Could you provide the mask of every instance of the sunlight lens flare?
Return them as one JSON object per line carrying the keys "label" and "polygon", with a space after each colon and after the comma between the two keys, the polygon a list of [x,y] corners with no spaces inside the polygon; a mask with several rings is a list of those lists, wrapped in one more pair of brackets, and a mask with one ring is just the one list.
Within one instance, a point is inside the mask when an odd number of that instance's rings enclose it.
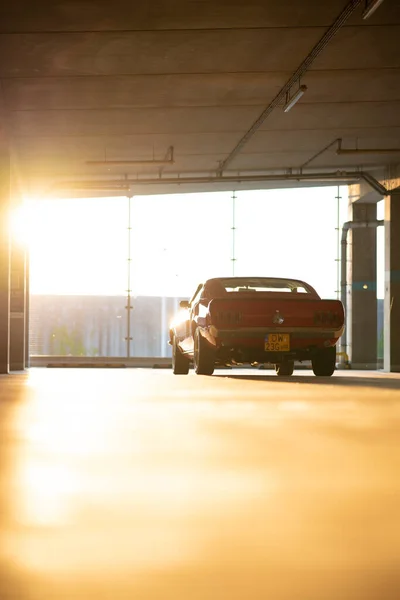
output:
{"label": "sunlight lens flare", "polygon": [[33,201],[27,201],[22,204],[12,209],[10,213],[10,230],[13,242],[22,245],[30,246],[32,242],[36,222],[35,215],[36,213]]}
{"label": "sunlight lens flare", "polygon": [[170,324],[170,328],[172,328],[187,321],[189,317],[189,311],[186,309],[181,309],[171,321]]}

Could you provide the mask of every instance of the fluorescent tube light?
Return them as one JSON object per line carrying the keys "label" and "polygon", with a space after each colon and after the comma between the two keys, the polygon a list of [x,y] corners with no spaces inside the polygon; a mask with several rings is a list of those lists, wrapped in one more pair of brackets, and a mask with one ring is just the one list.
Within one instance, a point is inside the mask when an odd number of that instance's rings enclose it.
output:
{"label": "fluorescent tube light", "polygon": [[378,8],[383,2],[383,0],[371,0],[367,5],[362,15],[363,19],[368,19]]}
{"label": "fluorescent tube light", "polygon": [[285,113],[286,112],[287,112],[294,106],[307,90],[307,86],[302,84],[299,88],[292,97],[292,98],[288,99],[288,100],[283,109]]}

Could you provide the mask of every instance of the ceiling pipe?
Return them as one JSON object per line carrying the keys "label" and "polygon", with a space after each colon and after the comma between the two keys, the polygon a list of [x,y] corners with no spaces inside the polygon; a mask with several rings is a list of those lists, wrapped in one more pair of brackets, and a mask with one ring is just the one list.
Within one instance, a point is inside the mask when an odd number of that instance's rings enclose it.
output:
{"label": "ceiling pipe", "polygon": [[[337,147],[336,152],[337,155],[347,155],[370,154],[381,154],[396,153],[400,153],[400,148],[390,148],[392,149],[384,148],[342,148],[342,138],[337,138],[337,139],[321,151],[319,152],[321,153],[323,152],[335,143],[337,143]],[[309,160],[314,160],[315,156],[314,157]]]}
{"label": "ceiling pipe", "polygon": [[367,172],[363,172],[363,176],[362,178],[371,188],[383,197],[385,196],[389,193],[385,186],[381,184],[378,180],[369,173]]}
{"label": "ceiling pipe", "polygon": [[301,171],[313,161],[328,150],[329,149],[336,144],[337,144],[339,149],[341,146],[341,138],[337,138],[331,142],[312,156],[304,163],[299,167]]}
{"label": "ceiling pipe", "polygon": [[278,105],[285,103],[286,95],[289,94],[292,87],[300,82],[301,78],[307,71],[314,61],[338,31],[345,23],[355,10],[362,2],[362,0],[351,0],[333,23],[302,62],[286,83],[271,102],[244,135],[226,158],[220,165],[217,172],[220,177],[223,172],[266,119]]}
{"label": "ceiling pipe", "polygon": [[86,161],[86,164],[92,166],[103,166],[107,167],[122,166],[138,166],[157,165],[161,165],[174,164],[174,161],[166,160],[110,160],[112,161],[106,160],[108,161]]}
{"label": "ceiling pipe", "polygon": [[353,148],[342,148],[342,138],[337,138],[331,142],[312,156],[304,163],[299,167],[300,171],[301,171],[317,158],[327,151],[335,145],[337,145],[336,151],[335,151],[337,155],[348,155],[371,154],[381,154],[396,153],[400,153],[400,148],[384,149],[386,148],[371,148],[367,149]]}
{"label": "ceiling pipe", "polygon": [[212,184],[227,183],[231,184],[264,182],[285,181],[292,181],[335,182],[342,181],[343,183],[364,180],[376,191],[383,196],[389,193],[383,185],[381,185],[371,174],[360,171],[335,171],[337,172],[313,173],[302,173],[294,174],[290,173],[259,175],[248,175],[242,176],[238,175],[224,176],[193,176],[187,177],[167,176],[156,178],[129,178],[99,181],[82,180],[78,181],[66,181],[53,184],[52,188],[72,189],[77,188],[84,189],[86,186],[89,189],[102,186],[109,187],[120,185],[120,189],[124,189],[126,185],[131,187],[141,185],[145,186],[150,185],[173,185],[196,184]]}
{"label": "ceiling pipe", "polygon": [[339,148],[335,151],[337,155],[347,155],[370,154],[383,154],[396,153],[400,153],[400,148],[390,148],[392,149],[384,148],[377,148],[375,149],[371,148],[357,149],[359,148],[353,149],[347,149]]}
{"label": "ceiling pipe", "polygon": [[123,191],[126,192],[130,190],[130,185],[124,186],[102,186],[98,185],[94,186],[85,186],[79,185],[79,186],[67,188],[59,188],[62,189],[70,189],[76,191],[86,191],[105,192],[110,193],[119,192]]}
{"label": "ceiling pipe", "polygon": [[129,166],[164,165],[169,165],[174,164],[174,150],[173,146],[170,146],[167,152],[167,158],[159,160],[155,159],[143,160],[112,160],[86,161],[86,164],[92,166],[104,166],[108,167],[119,166]]}
{"label": "ceiling pipe", "polygon": [[347,350],[347,327],[346,323],[347,315],[347,289],[348,285],[347,278],[347,238],[349,230],[361,228],[376,228],[384,225],[384,220],[375,220],[373,221],[349,221],[344,223],[342,228],[341,245],[341,301],[344,307],[345,319],[345,327],[341,339],[340,346],[343,360],[341,362],[348,365]]}

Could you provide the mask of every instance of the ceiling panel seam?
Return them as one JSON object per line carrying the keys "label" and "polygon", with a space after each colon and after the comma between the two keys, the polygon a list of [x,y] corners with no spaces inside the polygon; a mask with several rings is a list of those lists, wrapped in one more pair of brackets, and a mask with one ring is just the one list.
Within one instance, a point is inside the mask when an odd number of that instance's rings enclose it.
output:
{"label": "ceiling panel seam", "polygon": [[[326,24],[312,25],[309,24],[305,25],[260,26],[226,27],[183,28],[157,29],[104,29],[82,30],[32,30],[10,31],[0,30],[0,36],[10,36],[27,35],[31,36],[40,35],[85,35],[89,34],[110,35],[121,35],[133,33],[145,34],[149,33],[153,34],[188,33],[219,32],[231,31],[235,32],[256,31],[295,30],[312,29],[324,29],[330,25]],[[360,27],[357,25],[352,25],[348,27]],[[386,26],[384,25],[376,25],[379,26]]]}
{"label": "ceiling panel seam", "polygon": [[[214,27],[170,28],[116,29],[66,29],[62,30],[58,29],[38,30],[0,30],[0,36],[10,36],[27,35],[31,36],[42,35],[89,35],[93,34],[106,35],[121,35],[134,33],[145,34],[162,34],[216,32],[223,32],[228,31],[239,32],[252,31],[303,30],[326,29],[332,25],[329,23],[323,23],[316,25],[309,24],[303,25],[292,25],[244,26]],[[390,22],[370,23],[359,23],[343,24],[343,29],[360,29],[375,28],[398,27],[399,23],[391,21]]]}
{"label": "ceiling panel seam", "polygon": [[[137,73],[88,74],[42,75],[1,75],[2,81],[18,81],[31,80],[35,81],[46,80],[88,80],[111,79],[116,78],[120,79],[141,78],[196,77],[200,76],[217,78],[223,75],[242,75],[246,77],[250,77],[256,75],[280,74],[284,75],[291,72],[288,70],[259,70],[251,71],[247,70],[235,71],[202,71],[180,72]],[[320,74],[341,73],[339,72],[354,73],[375,72],[379,74],[383,71],[396,71],[400,70],[400,65],[398,66],[368,67],[350,67],[326,68],[310,67],[307,74],[316,73]]]}
{"label": "ceiling panel seam", "polygon": [[[158,132],[153,132],[141,133],[115,133],[117,134],[104,133],[62,134],[64,133],[42,135],[32,134],[13,134],[13,139],[38,139],[69,138],[109,138],[161,136],[168,136],[168,140],[172,134],[164,131]],[[394,129],[400,129],[400,124],[398,125],[383,125],[379,126],[373,125],[367,125],[352,127],[345,126],[341,127],[336,126],[330,127],[301,128],[301,127],[281,129],[265,129],[257,131],[257,135],[268,134],[302,132],[347,131],[360,131],[360,129],[371,131],[384,129],[391,131]],[[214,131],[204,131],[199,133],[198,131],[187,131],[183,133],[176,134],[185,137],[193,135],[227,135],[240,133],[240,130],[225,130],[217,133]]]}
{"label": "ceiling panel seam", "polygon": [[[186,111],[204,109],[218,109],[224,112],[228,109],[252,108],[256,108],[260,106],[259,104],[227,104],[223,105],[219,104],[186,104],[182,105],[174,104],[161,104],[152,106],[146,105],[129,106],[131,105],[113,106],[70,107],[56,108],[49,107],[16,109],[9,109],[9,113],[30,113],[75,112],[97,112],[138,111],[154,111],[166,109],[171,110],[184,110]],[[376,104],[395,104],[400,102],[400,98],[393,98],[391,99],[366,100],[308,101],[303,103],[303,107],[337,105],[356,105],[365,104],[369,105]]]}

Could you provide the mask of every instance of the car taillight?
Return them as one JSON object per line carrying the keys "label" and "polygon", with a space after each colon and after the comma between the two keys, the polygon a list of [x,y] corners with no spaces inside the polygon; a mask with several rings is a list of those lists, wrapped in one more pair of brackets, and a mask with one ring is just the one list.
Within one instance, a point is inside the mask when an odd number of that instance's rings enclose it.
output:
{"label": "car taillight", "polygon": [[216,315],[217,320],[219,324],[227,326],[231,325],[235,325],[239,324],[242,320],[243,316],[241,312],[225,311],[219,311]]}
{"label": "car taillight", "polygon": [[331,311],[318,311],[314,313],[314,324],[319,325],[336,326],[341,325],[341,320],[342,320],[340,315]]}

